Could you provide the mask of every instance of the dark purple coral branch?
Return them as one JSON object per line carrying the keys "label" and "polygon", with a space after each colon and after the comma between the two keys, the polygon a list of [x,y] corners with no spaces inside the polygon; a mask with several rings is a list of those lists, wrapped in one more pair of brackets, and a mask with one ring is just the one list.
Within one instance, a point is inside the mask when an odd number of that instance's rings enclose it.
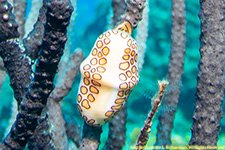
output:
{"label": "dark purple coral branch", "polygon": [[127,21],[131,23],[132,28],[135,29],[137,27],[138,23],[138,22],[142,20],[142,15],[143,9],[144,9],[146,4],[146,0],[127,0],[127,9],[123,16],[121,18],[122,23],[123,21]]}
{"label": "dark purple coral branch", "polygon": [[31,80],[30,76],[32,72],[31,67],[30,58],[25,55],[25,49],[20,45],[19,40],[19,33],[17,30],[18,26],[16,22],[15,23],[15,18],[13,14],[12,13],[12,7],[7,1],[3,0],[1,0],[0,3],[0,17],[0,30],[0,55],[2,58],[4,62],[4,66],[10,78],[10,84],[14,91],[14,95],[17,101],[19,106],[28,88],[29,84]]}
{"label": "dark purple coral branch", "polygon": [[21,149],[25,147],[28,140],[33,134],[35,129],[38,124],[38,120],[44,107],[46,106],[47,100],[49,95],[53,89],[53,80],[57,70],[57,66],[61,57],[63,53],[64,46],[67,39],[66,34],[66,27],[68,26],[70,17],[73,9],[69,1],[53,0],[49,0],[47,6],[47,21],[45,25],[45,32],[43,40],[42,49],[40,52],[36,65],[35,75],[23,100],[18,114],[15,122],[10,132],[4,140],[1,146],[2,149]]}
{"label": "dark purple coral branch", "polygon": [[15,17],[12,12],[12,6],[5,0],[0,0],[0,17],[1,15],[0,20],[0,42],[8,40],[8,39],[17,38],[19,37],[19,32],[17,31],[18,27],[18,25],[15,21]]}

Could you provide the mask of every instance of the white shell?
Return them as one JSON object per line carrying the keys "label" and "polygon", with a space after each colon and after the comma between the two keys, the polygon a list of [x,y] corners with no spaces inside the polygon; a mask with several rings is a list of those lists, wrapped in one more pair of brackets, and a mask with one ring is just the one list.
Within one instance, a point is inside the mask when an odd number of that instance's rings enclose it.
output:
{"label": "white shell", "polygon": [[139,78],[137,64],[137,46],[136,42],[130,35],[125,32],[118,30],[109,30],[99,36],[91,52],[87,58],[81,63],[80,70],[82,75],[78,94],[77,103],[78,108],[84,120],[89,124],[95,126],[99,126],[104,124],[111,119],[115,113],[119,111],[126,101],[131,91],[138,82]]}

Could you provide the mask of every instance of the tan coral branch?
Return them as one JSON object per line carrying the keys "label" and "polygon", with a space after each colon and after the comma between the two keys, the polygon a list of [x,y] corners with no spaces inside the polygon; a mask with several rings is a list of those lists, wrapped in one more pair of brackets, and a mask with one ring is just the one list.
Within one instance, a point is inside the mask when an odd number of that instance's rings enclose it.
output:
{"label": "tan coral branch", "polygon": [[151,130],[152,122],[152,120],[154,116],[158,109],[161,102],[167,86],[169,84],[167,80],[163,80],[158,82],[159,90],[158,94],[154,99],[154,103],[152,109],[149,114],[147,119],[142,129],[141,128],[141,133],[136,144],[136,150],[143,150],[145,146],[146,145],[149,138],[148,136]]}

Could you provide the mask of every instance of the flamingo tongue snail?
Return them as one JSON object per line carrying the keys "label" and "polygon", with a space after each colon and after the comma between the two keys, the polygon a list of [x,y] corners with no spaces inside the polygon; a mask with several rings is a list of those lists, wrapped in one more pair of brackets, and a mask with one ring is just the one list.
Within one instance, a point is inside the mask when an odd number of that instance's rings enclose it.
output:
{"label": "flamingo tongue snail", "polygon": [[112,119],[115,114],[119,111],[126,102],[132,90],[139,80],[139,77],[137,65],[137,59],[138,47],[136,42],[131,36],[132,28],[129,22],[125,21],[118,26],[114,30],[109,30],[99,36],[91,52],[87,58],[83,61],[80,67],[81,75],[81,79],[78,93],[77,102],[77,106],[83,118],[87,124],[94,126],[99,126],[104,124],[108,121]]}

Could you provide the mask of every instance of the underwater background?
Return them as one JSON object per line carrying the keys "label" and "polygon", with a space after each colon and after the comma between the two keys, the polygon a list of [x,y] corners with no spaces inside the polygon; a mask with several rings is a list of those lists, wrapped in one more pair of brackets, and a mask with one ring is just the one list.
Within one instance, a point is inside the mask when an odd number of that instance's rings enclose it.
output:
{"label": "underwater background", "polygon": [[[123,149],[130,149],[130,146],[134,146],[136,142],[141,129],[151,108],[151,100],[158,89],[157,81],[159,80],[166,79],[168,72],[168,68],[171,45],[171,1],[167,1],[149,0],[149,7],[148,38],[146,44],[146,50],[143,67],[140,73],[140,81],[131,94],[127,102],[127,121],[126,144]],[[184,73],[182,77],[182,86],[177,111],[175,116],[174,125],[172,132],[172,145],[177,146],[187,146],[191,137],[192,115],[193,117],[195,96],[197,81],[198,65],[200,57],[199,51],[200,45],[199,39],[200,33],[200,22],[198,15],[200,8],[199,1],[193,0],[188,0],[186,3],[186,40],[187,38],[184,67]],[[91,50],[98,36],[109,28],[109,21],[111,10],[111,0],[78,0],[76,8],[76,17],[72,33],[74,38],[67,41],[72,43],[71,48],[71,53],[77,48],[81,48],[84,53],[85,57],[87,57]],[[9,124],[9,120],[11,115],[11,110],[13,98],[13,92],[10,86],[9,78],[7,77],[1,88],[0,99],[0,139],[4,138],[5,131]],[[83,120],[79,113],[76,104],[76,100],[80,77],[80,74],[75,79],[73,87],[69,95],[64,98],[63,105],[63,114],[66,122],[74,121],[81,125],[83,124]],[[155,144],[159,112],[163,111],[160,106],[158,112],[154,118],[149,140],[147,145],[151,146]],[[224,117],[221,121],[221,129],[219,137],[218,146],[225,145],[225,120]],[[103,126],[103,133],[101,136],[100,150],[108,136],[108,124]],[[28,0],[27,17],[31,7],[31,2]],[[135,38],[135,33],[137,29],[136,28],[132,36]],[[223,104],[223,112],[225,112],[225,104]]]}

